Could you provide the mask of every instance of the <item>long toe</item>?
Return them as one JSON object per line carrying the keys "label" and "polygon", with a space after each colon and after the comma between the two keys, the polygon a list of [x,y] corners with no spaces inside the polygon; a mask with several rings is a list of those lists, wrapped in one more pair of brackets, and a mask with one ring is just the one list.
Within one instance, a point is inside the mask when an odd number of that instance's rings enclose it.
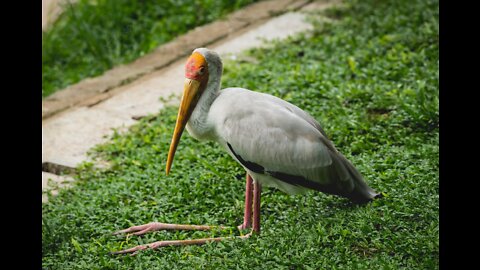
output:
{"label": "long toe", "polygon": [[117,231],[113,233],[114,235],[126,233],[131,233],[134,235],[142,235],[146,233],[161,230],[202,230],[227,229],[231,227],[221,226],[197,225],[173,224],[164,223],[156,222],[152,222],[147,224],[135,226],[122,230]]}
{"label": "long toe", "polygon": [[225,240],[230,240],[239,238],[240,239],[245,239],[250,237],[252,234],[251,232],[242,236],[228,237],[206,238],[201,239],[185,240],[177,240],[159,241],[148,244],[142,245],[127,249],[121,251],[111,252],[112,255],[127,254],[136,255],[138,251],[144,250],[148,248],[152,249],[156,249],[162,247],[172,246],[195,245],[201,245],[210,242],[217,242]]}

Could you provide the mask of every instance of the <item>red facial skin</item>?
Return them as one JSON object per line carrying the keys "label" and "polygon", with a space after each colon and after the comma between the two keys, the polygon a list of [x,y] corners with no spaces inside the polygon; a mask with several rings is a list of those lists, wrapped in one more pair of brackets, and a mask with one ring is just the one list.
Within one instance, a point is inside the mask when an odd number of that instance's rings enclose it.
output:
{"label": "red facial skin", "polygon": [[207,72],[207,64],[204,57],[199,53],[195,51],[190,57],[187,62],[185,66],[185,77],[189,79],[200,81],[204,78]]}

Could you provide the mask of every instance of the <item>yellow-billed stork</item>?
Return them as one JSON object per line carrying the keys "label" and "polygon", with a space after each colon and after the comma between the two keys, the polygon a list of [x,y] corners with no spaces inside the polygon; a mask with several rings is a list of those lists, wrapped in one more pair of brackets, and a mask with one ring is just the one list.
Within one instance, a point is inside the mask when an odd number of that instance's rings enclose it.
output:
{"label": "yellow-billed stork", "polygon": [[[238,228],[243,229],[252,227],[252,203],[253,205],[253,227],[250,233],[238,238],[247,238],[253,232],[260,233],[260,199],[261,185],[275,187],[290,194],[296,194],[311,189],[348,198],[355,203],[364,203],[382,196],[368,186],[359,172],[335,147],[317,121],[307,113],[294,105],[274,96],[241,88],[228,88],[220,90],[223,67],[221,59],[217,53],[205,48],[196,48],[186,63],[184,89],[167,160],[166,169],[167,176],[172,165],[177,146],[185,127],[191,136],[199,140],[213,140],[220,144],[247,172],[244,221]],[[115,233],[132,233],[137,236],[150,231],[169,229],[188,230],[208,230],[219,226],[169,224],[156,222],[135,226]],[[120,251],[114,254],[133,253],[148,248],[154,249],[163,246],[197,244],[202,244],[211,241],[220,241],[231,237],[173,241],[160,241]]]}

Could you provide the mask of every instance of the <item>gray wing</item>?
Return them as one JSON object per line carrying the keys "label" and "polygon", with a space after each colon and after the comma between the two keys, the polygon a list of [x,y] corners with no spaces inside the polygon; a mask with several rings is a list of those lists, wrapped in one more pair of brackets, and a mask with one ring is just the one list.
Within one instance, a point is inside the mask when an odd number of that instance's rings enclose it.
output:
{"label": "gray wing", "polygon": [[218,141],[226,146],[237,160],[239,155],[244,161],[262,166],[266,170],[303,178],[326,186],[341,182],[348,185],[349,175],[347,169],[338,162],[337,152],[316,120],[302,110],[292,104],[272,96],[243,89],[231,88],[220,91],[222,92],[212,106],[210,112],[217,115],[215,124]]}

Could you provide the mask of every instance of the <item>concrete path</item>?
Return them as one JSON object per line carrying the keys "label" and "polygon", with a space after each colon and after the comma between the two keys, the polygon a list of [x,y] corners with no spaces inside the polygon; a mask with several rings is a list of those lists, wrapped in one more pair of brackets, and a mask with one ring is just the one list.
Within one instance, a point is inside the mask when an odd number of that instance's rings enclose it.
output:
{"label": "concrete path", "polygon": [[50,25],[58,18],[63,11],[65,5],[73,4],[78,0],[42,0],[42,30],[47,30]]}
{"label": "concrete path", "polygon": [[[162,68],[157,70],[153,69],[130,82],[113,88],[109,95],[91,96],[74,106],[66,108],[44,118],[42,124],[43,135],[42,140],[43,153],[42,158],[42,190],[52,189],[46,179],[54,183],[71,182],[71,177],[58,177],[63,171],[74,168],[83,161],[87,160],[86,152],[95,145],[105,142],[112,133],[114,129],[123,130],[135,123],[139,117],[157,113],[166,105],[160,101],[160,97],[168,98],[172,94],[179,97],[183,88],[184,66],[187,57],[196,46],[190,48],[185,56],[179,57],[174,61]],[[250,48],[264,46],[264,40],[282,39],[294,34],[313,28],[306,20],[306,11],[318,11],[339,2],[277,1],[265,1],[272,5],[283,2],[283,9],[279,11],[277,6],[276,12],[283,15],[274,16],[254,22],[224,37],[210,43],[208,47],[216,51],[224,58],[236,59],[241,52]],[[208,36],[209,31],[202,34]],[[208,29],[207,25],[202,29]]]}

